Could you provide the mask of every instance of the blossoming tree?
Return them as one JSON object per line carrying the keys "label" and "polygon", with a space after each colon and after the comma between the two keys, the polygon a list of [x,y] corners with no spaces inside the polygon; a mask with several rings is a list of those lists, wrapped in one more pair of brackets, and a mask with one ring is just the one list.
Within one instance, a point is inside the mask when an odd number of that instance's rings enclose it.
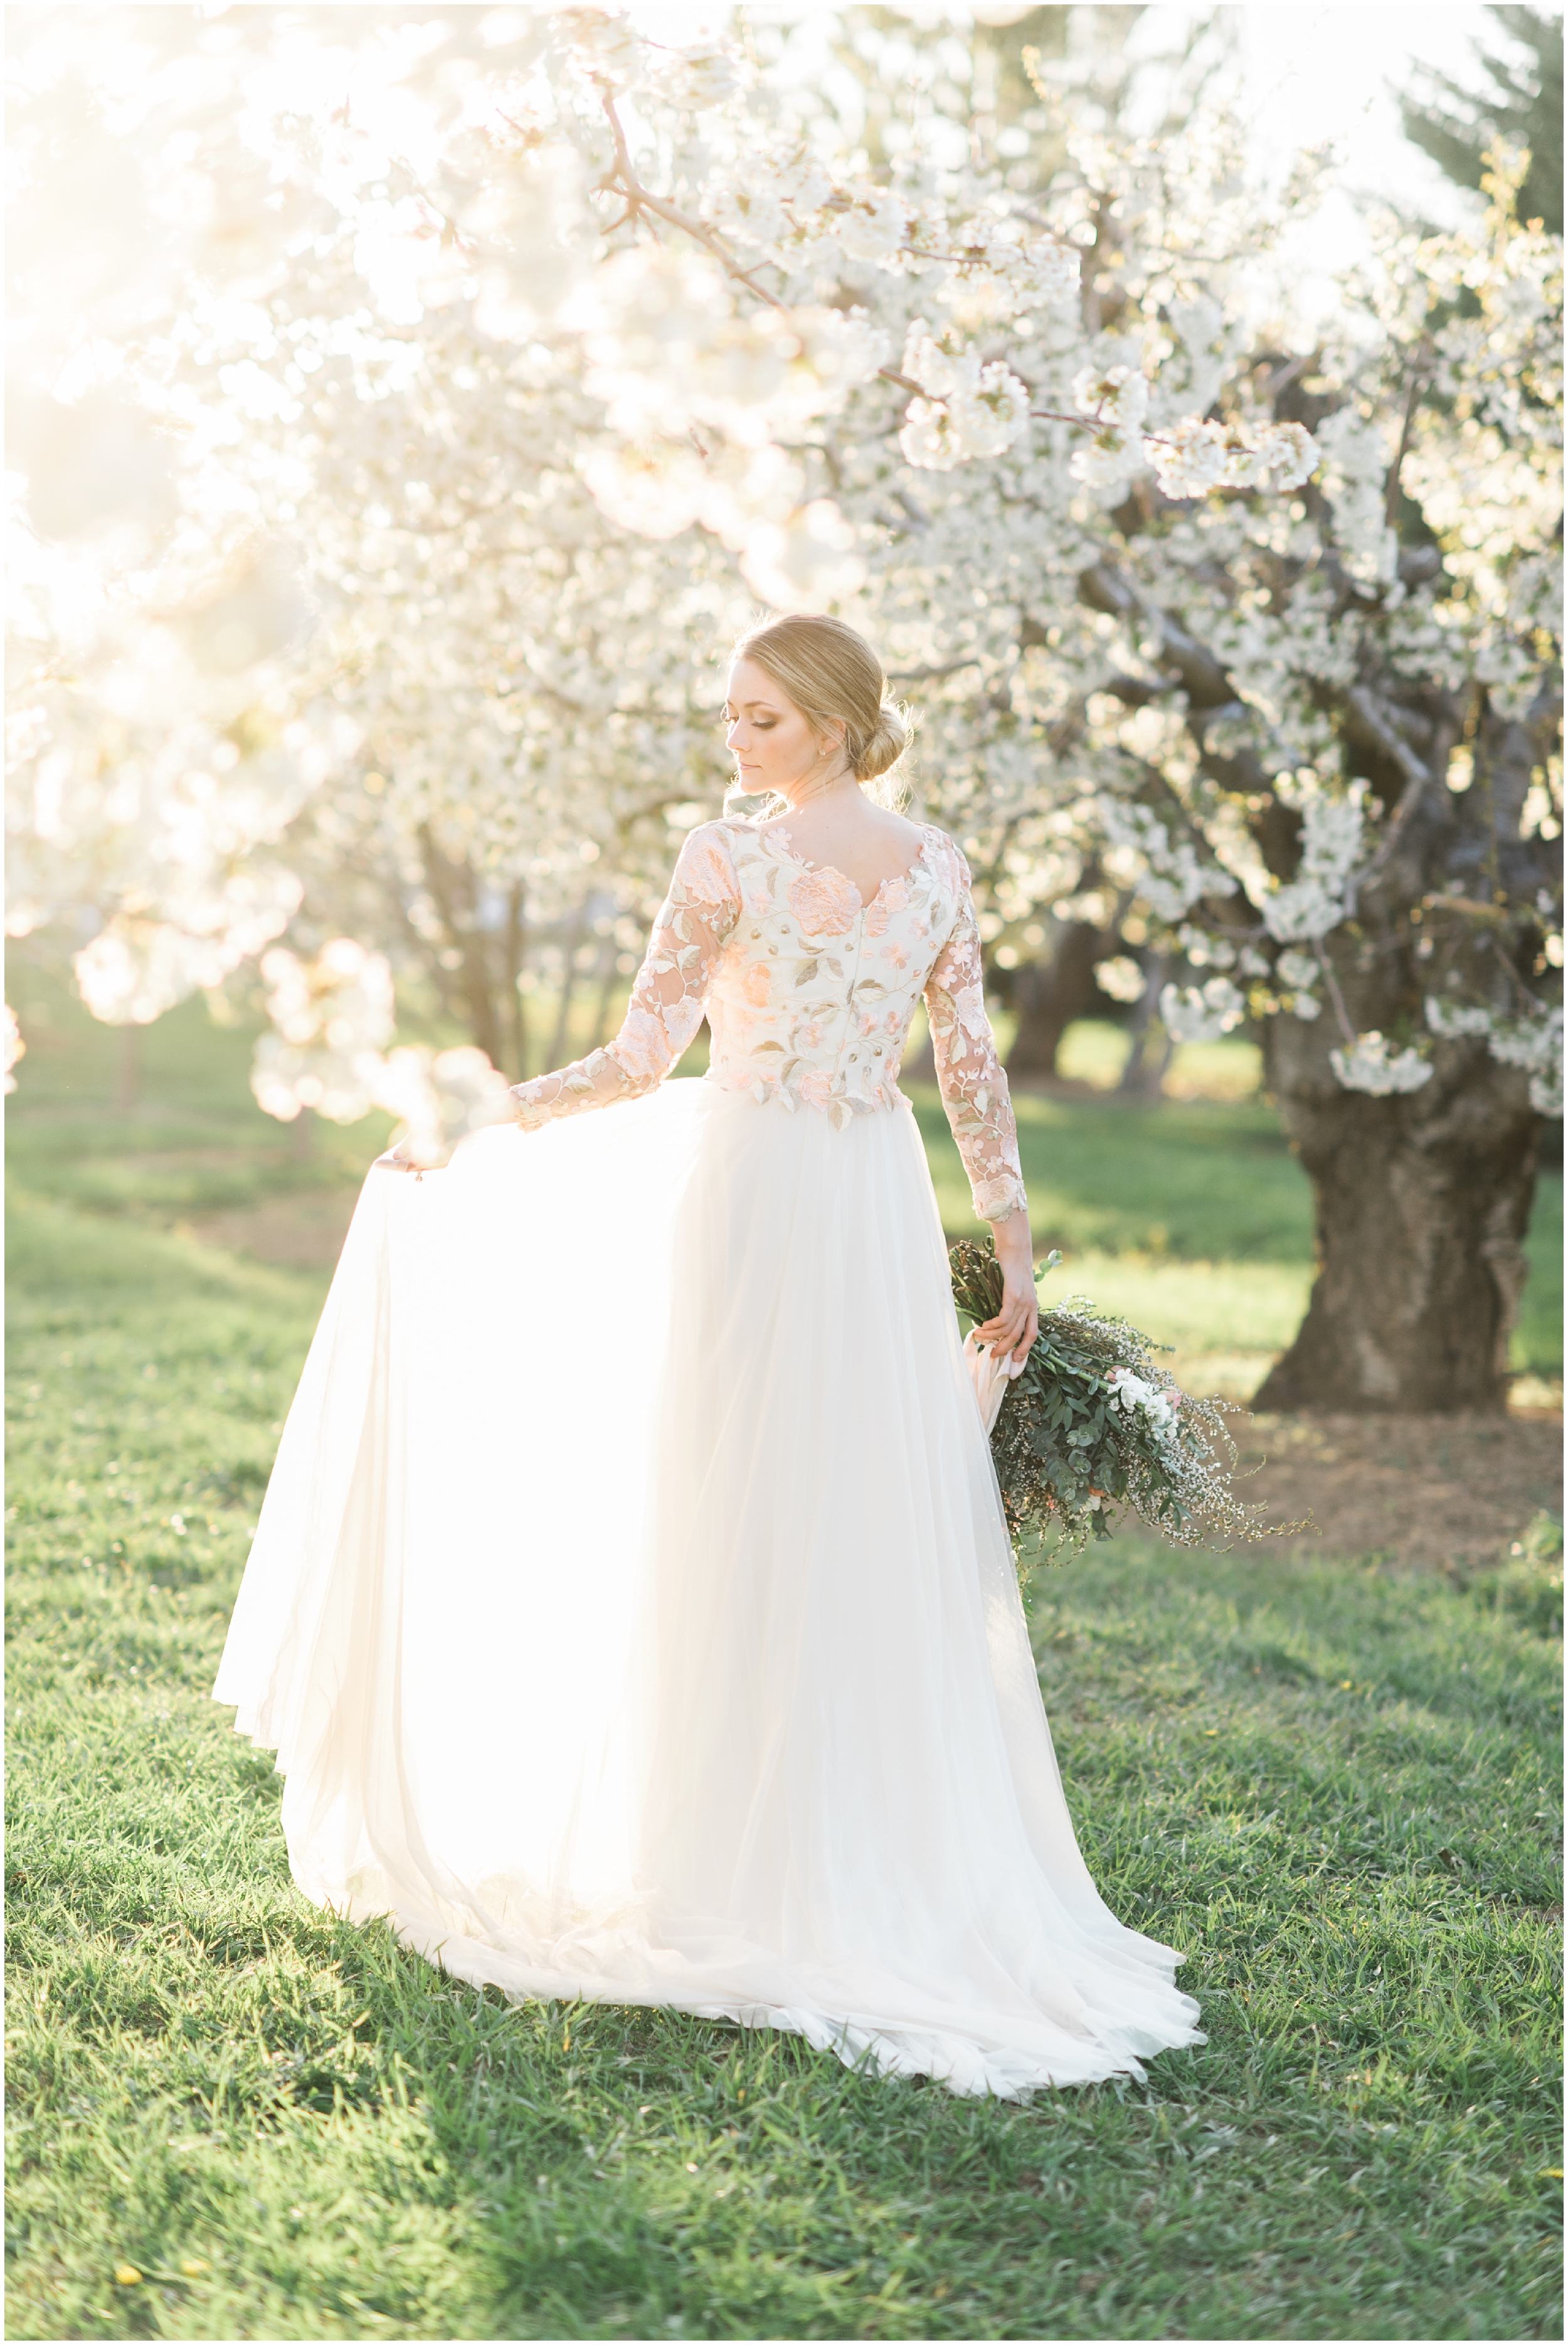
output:
{"label": "blossoming tree", "polygon": [[[1198,1035],[1263,1020],[1274,1088],[1317,1186],[1323,1265],[1308,1323],[1269,1396],[1426,1407],[1496,1400],[1538,1121],[1552,1104],[1554,838],[1550,783],[1554,246],[1512,218],[1504,168],[1479,237],[1390,247],[1331,350],[1260,345],[1245,276],[1300,191],[1260,204],[1219,119],[1141,147],[1079,134],[1046,188],[972,138],[866,169],[813,99],[718,48],[668,50],[595,8],[511,14],[435,8],[419,18],[148,14],[92,55],[116,115],[73,143],[60,133],[78,86],[41,34],[25,76],[24,168],[39,216],[78,220],[84,152],[133,232],[122,266],[97,269],[67,313],[40,286],[25,351],[36,405],[29,559],[40,576],[19,676],[16,835],[35,858],[60,762],[104,790],[123,772],[127,624],[222,675],[221,755],[171,749],[149,800],[200,880],[183,893],[113,864],[90,901],[113,942],[117,1001],[161,1004],[210,977],[188,942],[220,926],[229,965],[288,920],[306,962],[271,964],[282,1027],[258,1071],[268,1109],[423,1094],[420,1129],[450,1134],[495,1104],[476,1071],[385,1061],[381,1016],[333,1010],[336,986],[366,998],[367,950],[433,984],[491,1061],[521,1061],[518,960],[541,919],[612,978],[681,828],[714,809],[719,777],[713,650],[755,604],[838,608],[867,627],[926,718],[918,790],[971,853],[996,952],[1015,955],[1051,905],[1168,955],[1167,1027]],[[51,523],[50,480],[117,477],[102,451],[117,431],[147,454],[130,541],[113,497],[74,536]],[[217,906],[245,864],[263,838],[298,898],[249,938]],[[235,829],[224,776],[284,746],[292,818]],[[84,716],[59,713],[81,645],[106,678]],[[88,792],[75,837],[111,837]]]}

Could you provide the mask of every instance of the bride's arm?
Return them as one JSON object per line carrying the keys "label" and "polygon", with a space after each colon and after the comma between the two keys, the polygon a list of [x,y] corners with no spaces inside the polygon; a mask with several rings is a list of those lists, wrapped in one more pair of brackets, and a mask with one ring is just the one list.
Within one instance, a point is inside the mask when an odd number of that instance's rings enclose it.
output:
{"label": "bride's arm", "polygon": [[963,884],[958,917],[924,987],[937,1080],[949,1123],[971,1185],[975,1212],[990,1224],[1004,1283],[1004,1299],[997,1315],[978,1331],[982,1340],[1022,1361],[1037,1331],[1038,1309],[1033,1273],[1033,1250],[1010,1095],[985,1007],[982,954],[966,867],[954,849]]}
{"label": "bride's arm", "polygon": [[530,1131],[555,1118],[601,1107],[652,1091],[661,1083],[698,1030],[721,949],[740,912],[740,895],[733,867],[721,834],[706,825],[688,836],[658,918],[620,1030],[612,1041],[576,1062],[513,1087],[518,1122]]}

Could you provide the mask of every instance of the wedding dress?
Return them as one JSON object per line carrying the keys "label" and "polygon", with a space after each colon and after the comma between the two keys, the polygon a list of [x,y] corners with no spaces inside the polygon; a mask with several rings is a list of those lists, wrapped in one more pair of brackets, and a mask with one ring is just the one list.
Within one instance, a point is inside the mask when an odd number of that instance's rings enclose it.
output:
{"label": "wedding dress", "polygon": [[[402,1940],[456,1976],[524,1996],[662,2005],[796,2032],[848,2060],[1004,2096],[1129,2074],[1159,2050],[1202,2042],[1171,1950],[1121,1925],[1098,1897],[1077,1845],[1046,1722],[984,1427],[963,1360],[934,1191],[897,1067],[916,1003],[926,999],[943,1096],[983,1218],[1023,1204],[1014,1122],[986,1020],[966,865],[951,840],[927,827],[912,868],[865,902],[844,875],[797,858],[783,831],[723,820],[689,835],[618,1038],[572,1067],[518,1087],[518,1125],[476,1133],[440,1173],[370,1171],[284,1433],[215,1690],[287,1775],[282,1814],[294,1876],[308,1898],[351,1917],[389,1916]],[[713,1053],[703,1081],[662,1081],[707,1014]]]}

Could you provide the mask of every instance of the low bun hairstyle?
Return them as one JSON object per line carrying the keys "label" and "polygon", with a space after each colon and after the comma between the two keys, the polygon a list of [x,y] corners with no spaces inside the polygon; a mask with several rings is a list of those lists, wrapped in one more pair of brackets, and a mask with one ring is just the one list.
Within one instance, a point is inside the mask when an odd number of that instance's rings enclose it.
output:
{"label": "low bun hairstyle", "polygon": [[[843,723],[846,756],[856,780],[866,784],[890,773],[905,751],[913,733],[913,720],[908,711],[886,697],[886,677],[875,654],[858,632],[833,617],[793,614],[764,623],[739,638],[731,657],[753,661],[768,674],[811,724],[824,731]],[[904,793],[886,786],[870,794],[885,804],[894,804]]]}

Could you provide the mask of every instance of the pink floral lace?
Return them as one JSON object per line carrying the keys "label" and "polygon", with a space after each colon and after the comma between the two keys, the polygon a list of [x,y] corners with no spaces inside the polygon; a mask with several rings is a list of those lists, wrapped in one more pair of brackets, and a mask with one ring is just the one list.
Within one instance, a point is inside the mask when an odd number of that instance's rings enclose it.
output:
{"label": "pink floral lace", "polygon": [[803,862],[778,828],[723,822],[703,825],[687,837],[618,1036],[585,1059],[513,1090],[523,1128],[652,1091],[665,1078],[707,1015],[713,1040],[707,1081],[792,1109],[805,1105],[841,1126],[854,1116],[897,1106],[899,1065],[916,1001],[926,1001],[939,1087],[980,1218],[997,1222],[1026,1204],[1010,1100],[985,1009],[980,944],[965,858],[946,835],[926,826],[915,866],[865,901],[843,873]]}

